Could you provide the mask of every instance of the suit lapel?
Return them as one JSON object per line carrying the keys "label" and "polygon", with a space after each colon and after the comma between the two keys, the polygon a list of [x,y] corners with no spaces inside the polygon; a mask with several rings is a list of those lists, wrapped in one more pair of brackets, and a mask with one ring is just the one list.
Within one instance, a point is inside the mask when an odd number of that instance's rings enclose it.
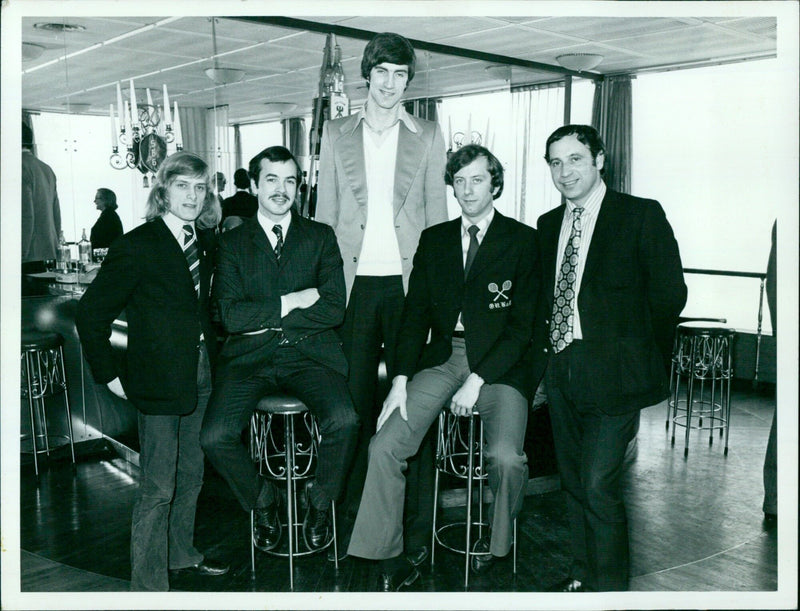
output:
{"label": "suit lapel", "polygon": [[495,209],[495,215],[481,243],[469,273],[469,278],[475,277],[488,265],[505,251],[505,237],[508,231],[507,219]]}
{"label": "suit lapel", "polygon": [[538,233],[538,238],[541,244],[542,262],[542,267],[544,275],[546,295],[552,301],[553,289],[555,282],[556,268],[556,264],[558,256],[558,241],[564,213],[566,206],[562,204],[551,213],[544,215],[541,219],[537,229]]}
{"label": "suit lapel", "polygon": [[247,227],[251,234],[251,240],[256,250],[264,253],[268,260],[277,266],[277,260],[273,249],[263,229],[257,219],[254,218],[252,221],[248,222]]}
{"label": "suit lapel", "polygon": [[403,206],[423,158],[420,152],[424,147],[422,135],[422,129],[419,125],[417,133],[411,132],[401,120],[399,124],[398,143],[395,170],[393,207],[395,218]]}
{"label": "suit lapel", "polygon": [[359,122],[355,128],[348,122],[341,127],[341,135],[335,147],[336,153],[340,158],[345,174],[353,192],[357,203],[364,208],[367,204],[367,190],[365,170],[363,139],[363,123]]}
{"label": "suit lapel", "polygon": [[[177,269],[183,270],[184,284],[187,290],[191,290],[192,294],[196,296],[193,279],[186,260],[186,256],[181,245],[172,233],[162,218],[160,217],[152,221],[153,231],[158,235],[159,239],[165,248],[165,252],[172,260]],[[200,251],[200,246],[198,241],[198,254]]]}
{"label": "suit lapel", "polygon": [[580,286],[584,286],[595,276],[594,270],[602,259],[603,252],[607,246],[614,240],[614,236],[622,225],[619,218],[623,211],[617,205],[617,194],[609,189],[603,199],[586,256],[586,261]]}
{"label": "suit lapel", "polygon": [[303,223],[303,219],[292,211],[292,219],[284,241],[281,259],[280,258],[279,267],[283,267],[287,262],[291,262],[298,257],[298,252],[303,241],[306,229]]}

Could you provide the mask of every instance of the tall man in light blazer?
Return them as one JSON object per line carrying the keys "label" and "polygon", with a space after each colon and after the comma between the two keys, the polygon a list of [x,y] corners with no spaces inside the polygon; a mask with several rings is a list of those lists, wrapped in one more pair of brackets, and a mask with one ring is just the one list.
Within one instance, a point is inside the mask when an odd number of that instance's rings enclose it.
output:
{"label": "tall man in light blazer", "polygon": [[[358,506],[366,470],[368,441],[374,432],[378,408],[383,397],[376,397],[380,353],[382,344],[390,380],[395,372],[395,345],[404,298],[421,230],[447,219],[446,198],[444,181],[445,145],[437,123],[410,116],[400,103],[404,92],[415,75],[415,52],[408,41],[395,33],[376,34],[365,49],[361,65],[362,76],[369,84],[368,100],[358,114],[325,123],[322,137],[316,219],[334,227],[343,258],[348,304],[340,334],[350,369],[348,383],[361,423],[359,442],[346,496],[343,539],[348,537],[348,519]],[[418,564],[427,555],[432,497],[432,444],[428,442],[410,467],[408,551]],[[423,478],[417,487],[417,472]]]}
{"label": "tall man in light blazer", "polygon": [[476,542],[471,567],[476,572],[486,571],[510,551],[514,519],[522,505],[528,470],[523,447],[533,378],[528,361],[539,283],[535,230],[494,210],[493,202],[503,191],[503,167],[486,148],[469,144],[452,155],[447,164],[446,182],[452,185],[463,214],[459,218],[424,230],[416,253],[398,339],[396,375],[378,420],[378,431],[370,443],[368,472],[348,554],[382,561],[377,590],[395,592],[418,578],[418,571],[403,554],[403,503],[406,460],[413,454],[444,406],[459,415],[468,415],[477,407],[484,425],[488,478],[495,499],[488,534]]}
{"label": "tall man in light blazer", "polygon": [[566,197],[566,204],[544,214],[537,220],[543,279],[535,345],[538,356],[549,356],[546,382],[558,467],[569,515],[572,564],[568,577],[552,589],[561,591],[626,590],[628,586],[628,537],[624,503],[620,484],[626,447],[638,430],[639,410],[664,400],[668,394],[668,373],[674,329],[687,297],[678,246],[660,203],[608,190],[600,175],[606,159],[603,142],[594,128],[584,125],[566,125],[553,132],[546,142],[546,158],[555,187]]}

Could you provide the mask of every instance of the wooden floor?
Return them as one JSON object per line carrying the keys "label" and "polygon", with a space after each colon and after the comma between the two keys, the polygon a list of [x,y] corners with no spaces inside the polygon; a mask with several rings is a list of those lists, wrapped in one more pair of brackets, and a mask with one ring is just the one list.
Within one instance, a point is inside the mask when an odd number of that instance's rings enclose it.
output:
{"label": "wooden floor", "polygon": [[[625,483],[631,542],[631,590],[642,592],[775,592],[778,581],[776,529],[762,524],[762,465],[775,394],[743,388],[734,393],[729,455],[725,457],[718,436],[710,447],[707,433],[692,435],[689,457],[684,459],[682,437],[673,448],[665,424],[665,406],[644,409],[637,441],[629,453],[630,465]],[[21,592],[121,592],[128,589],[130,518],[139,470],[110,452],[83,458],[74,470],[68,460],[46,460],[38,485],[31,466],[23,465],[21,479]],[[224,577],[173,579],[172,590],[186,592],[288,592],[288,562],[258,552],[255,576],[251,575],[248,536],[249,520],[217,473],[209,471],[198,505],[196,543],[200,549],[231,564],[232,570]],[[518,572],[513,576],[509,559],[488,575],[471,578],[470,592],[540,592],[567,574],[567,524],[561,491],[527,496],[519,521]],[[378,573],[375,564],[347,557],[337,572],[322,554],[299,559],[295,564],[295,592],[367,592],[372,590]],[[422,578],[409,589],[413,592],[463,592],[463,557],[439,550],[435,569],[426,568]],[[452,598],[450,603],[474,608],[474,599]],[[227,605],[210,596],[199,606]],[[622,598],[600,606],[622,607]],[[351,596],[354,606],[364,602]]]}

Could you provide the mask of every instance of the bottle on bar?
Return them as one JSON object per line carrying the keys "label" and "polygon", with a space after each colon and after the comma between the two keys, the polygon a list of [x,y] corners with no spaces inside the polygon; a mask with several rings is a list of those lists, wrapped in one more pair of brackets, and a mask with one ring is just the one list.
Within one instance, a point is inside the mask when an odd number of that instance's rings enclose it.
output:
{"label": "bottle on bar", "polygon": [[344,93],[344,74],[341,62],[341,48],[337,43],[334,48],[333,65],[333,79],[332,92],[340,94]]}
{"label": "bottle on bar", "polygon": [[56,268],[58,272],[65,273],[69,272],[71,257],[70,248],[66,241],[62,230],[60,233],[57,251],[57,264]]}
{"label": "bottle on bar", "polygon": [[92,249],[91,242],[87,239],[85,227],[84,227],[81,239],[78,243],[79,261],[82,268],[84,268],[92,262]]}

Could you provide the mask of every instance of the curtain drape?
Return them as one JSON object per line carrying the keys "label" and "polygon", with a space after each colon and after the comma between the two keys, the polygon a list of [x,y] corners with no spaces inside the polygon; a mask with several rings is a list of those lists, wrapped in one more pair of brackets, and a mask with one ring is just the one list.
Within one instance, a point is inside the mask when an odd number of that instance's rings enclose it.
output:
{"label": "curtain drape", "polygon": [[549,170],[544,160],[546,138],[563,123],[564,105],[564,83],[553,83],[545,85],[527,87],[511,90],[513,123],[516,127],[515,140],[515,165],[517,169],[516,179],[513,185],[506,184],[506,189],[513,186],[516,211],[515,217],[525,223],[535,227],[539,215],[561,204],[560,193],[556,190],[551,180]]}
{"label": "curtain drape", "polygon": [[305,167],[302,161],[308,154],[308,140],[306,134],[304,118],[294,117],[281,120],[283,131],[283,138],[284,144],[289,150],[301,163],[301,167]]}
{"label": "curtain drape", "polygon": [[630,194],[631,182],[632,132],[632,91],[630,74],[605,78],[596,84],[593,107],[592,124],[598,131],[605,144],[606,152],[604,179],[608,187],[614,190]]}

